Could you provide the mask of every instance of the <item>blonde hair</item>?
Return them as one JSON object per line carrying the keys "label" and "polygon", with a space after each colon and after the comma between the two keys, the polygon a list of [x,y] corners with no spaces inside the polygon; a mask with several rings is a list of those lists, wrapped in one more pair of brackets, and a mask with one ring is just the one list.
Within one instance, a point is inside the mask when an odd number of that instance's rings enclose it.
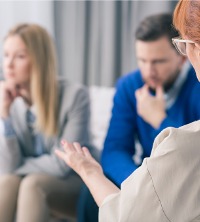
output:
{"label": "blonde hair", "polygon": [[30,90],[33,103],[36,109],[37,117],[36,125],[39,130],[48,136],[52,136],[56,135],[58,130],[57,102],[58,94],[56,77],[57,75],[57,68],[56,55],[53,42],[50,36],[46,30],[40,26],[35,24],[21,24],[16,26],[12,30],[11,29],[6,37],[7,38],[10,36],[16,35],[20,37],[25,44],[28,52],[30,56],[32,65],[31,67],[31,71]]}

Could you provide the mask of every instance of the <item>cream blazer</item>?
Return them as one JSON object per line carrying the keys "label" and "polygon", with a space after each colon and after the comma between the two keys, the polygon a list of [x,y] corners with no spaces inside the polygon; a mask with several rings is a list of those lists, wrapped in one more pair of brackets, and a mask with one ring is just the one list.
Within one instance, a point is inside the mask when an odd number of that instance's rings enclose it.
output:
{"label": "cream blazer", "polygon": [[177,129],[172,127],[164,129],[155,139],[151,155],[149,158],[145,158],[141,166],[122,183],[121,191],[119,194],[111,195],[104,200],[99,212],[99,221],[102,222],[183,222],[200,221],[200,121],[197,121]]}

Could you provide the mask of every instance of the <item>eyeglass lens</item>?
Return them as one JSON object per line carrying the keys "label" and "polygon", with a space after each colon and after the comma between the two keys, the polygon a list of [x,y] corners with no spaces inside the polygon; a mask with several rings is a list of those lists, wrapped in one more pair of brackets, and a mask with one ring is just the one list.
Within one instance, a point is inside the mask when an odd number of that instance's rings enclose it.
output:
{"label": "eyeglass lens", "polygon": [[184,55],[186,55],[186,43],[184,42],[177,42],[176,44],[178,49],[180,52],[181,53]]}

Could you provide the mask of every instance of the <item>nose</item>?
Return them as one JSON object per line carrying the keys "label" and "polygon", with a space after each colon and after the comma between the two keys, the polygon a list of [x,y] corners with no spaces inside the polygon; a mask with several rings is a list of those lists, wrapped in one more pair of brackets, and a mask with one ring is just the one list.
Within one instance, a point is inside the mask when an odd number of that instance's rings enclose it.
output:
{"label": "nose", "polygon": [[7,67],[12,67],[14,64],[14,57],[8,56],[5,58],[4,59],[4,65]]}
{"label": "nose", "polygon": [[148,76],[154,77],[156,74],[156,68],[154,63],[153,62],[150,62],[146,63],[144,68],[145,72]]}

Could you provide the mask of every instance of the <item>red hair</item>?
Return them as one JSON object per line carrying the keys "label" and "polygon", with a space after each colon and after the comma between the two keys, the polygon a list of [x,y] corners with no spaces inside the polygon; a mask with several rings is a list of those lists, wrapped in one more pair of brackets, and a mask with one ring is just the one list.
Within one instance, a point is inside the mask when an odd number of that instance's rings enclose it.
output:
{"label": "red hair", "polygon": [[181,35],[182,36],[187,36],[187,38],[194,41],[198,43],[200,43],[200,1],[198,0],[179,0],[174,12],[173,22],[175,27],[179,32]]}

